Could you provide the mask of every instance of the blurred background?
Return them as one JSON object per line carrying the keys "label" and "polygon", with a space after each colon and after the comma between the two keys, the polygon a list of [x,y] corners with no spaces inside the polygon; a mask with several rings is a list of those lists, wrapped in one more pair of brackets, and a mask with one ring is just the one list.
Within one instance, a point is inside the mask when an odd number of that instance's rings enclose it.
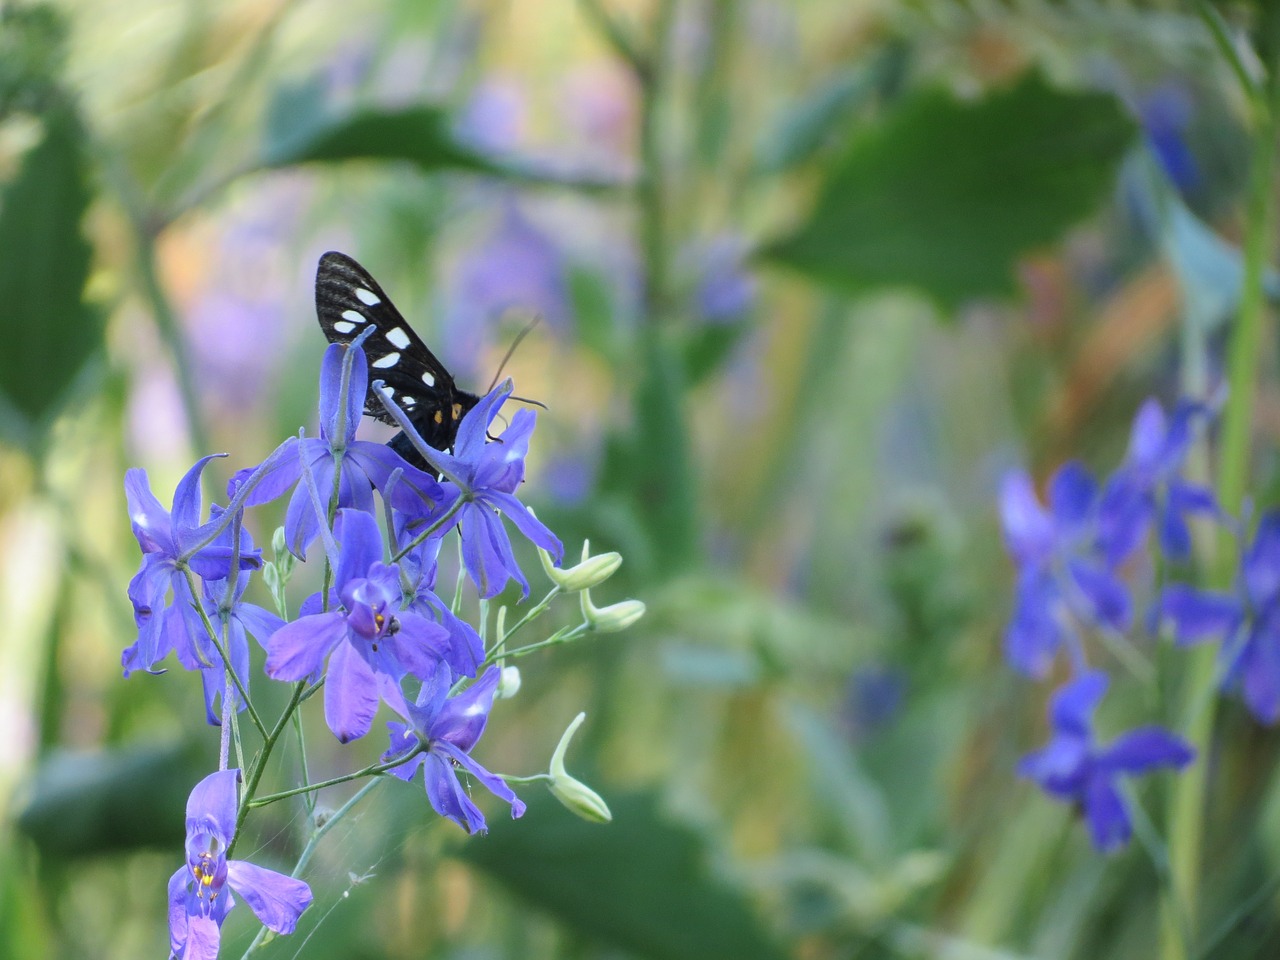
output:
{"label": "blurred background", "polygon": [[[120,676],[119,652],[135,638],[125,588],[139,561],[122,498],[124,470],[144,466],[162,503],[196,457],[218,450],[206,496],[303,426],[315,435],[317,366],[325,345],[312,305],[316,259],[332,248],[359,258],[466,389],[483,392],[519,331],[540,319],[505,367],[519,394],[543,402],[522,494],[576,554],[583,538],[626,559],[595,602],[643,598],[650,612],[634,629],[524,660],[520,697],[499,704],[477,757],[503,773],[536,774],[576,712],[589,714],[568,761],[614,808],[609,827],[575,821],[538,786],[518,823],[490,805],[491,834],[471,839],[430,812],[419,785],[389,784],[324,840],[308,875],[317,899],[296,935],[266,944],[262,956],[322,958],[1050,958],[1153,956],[1161,873],[1140,846],[1098,856],[1072,813],[1014,775],[1017,758],[1044,741],[1047,686],[1016,677],[1000,657],[1012,581],[994,504],[1001,473],[1025,465],[1039,479],[1072,455],[1104,471],[1120,460],[1140,400],[1211,388],[1237,294],[1249,130],[1235,80],[1193,5],[701,0],[232,0],[0,3],[0,958],[127,958],[165,955],[165,881],[179,863],[186,793],[217,761],[217,732],[204,724],[197,676]],[[1276,956],[1280,934],[1273,901],[1238,916],[1280,857],[1275,740],[1229,704],[1211,787],[1205,929],[1228,924],[1213,956]],[[252,818],[243,854],[287,871],[306,825],[302,807],[281,803]],[[317,777],[371,762],[386,746],[380,734],[340,748],[316,718],[310,761]],[[1120,684],[1102,715],[1104,731],[1160,713]],[[1260,402],[1260,450],[1275,449],[1280,397],[1268,376]],[[222,956],[239,956],[257,928],[245,909],[227,921]],[[1138,790],[1157,822],[1170,781],[1166,774]],[[250,519],[260,545],[283,518],[279,503]],[[258,673],[252,686],[268,714],[284,700]],[[1266,452],[1255,493],[1264,502],[1278,475]]]}

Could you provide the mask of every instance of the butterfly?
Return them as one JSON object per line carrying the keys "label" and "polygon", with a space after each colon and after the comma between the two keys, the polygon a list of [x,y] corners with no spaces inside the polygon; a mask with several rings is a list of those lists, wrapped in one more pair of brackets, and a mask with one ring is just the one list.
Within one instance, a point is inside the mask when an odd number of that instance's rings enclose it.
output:
{"label": "butterfly", "polygon": [[[348,344],[370,324],[374,331],[362,342],[369,366],[369,385],[364,404],[364,415],[394,425],[371,384],[375,378],[384,381],[384,392],[400,406],[424,441],[435,450],[451,450],[462,418],[479,402],[480,396],[459,389],[450,373],[413,330],[367,270],[348,255],[330,251],[321,256],[317,270],[315,293],[317,316],[322,329],[329,342]],[[387,444],[412,465],[435,474],[401,431]]]}

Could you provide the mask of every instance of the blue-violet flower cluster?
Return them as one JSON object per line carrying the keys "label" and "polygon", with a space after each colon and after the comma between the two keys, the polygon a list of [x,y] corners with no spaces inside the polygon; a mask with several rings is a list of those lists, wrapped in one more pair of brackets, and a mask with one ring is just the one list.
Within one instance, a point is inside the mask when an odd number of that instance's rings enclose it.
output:
{"label": "blue-violet flower cluster", "polygon": [[[170,511],[159,503],[143,470],[127,471],[125,489],[133,531],[143,552],[142,565],[128,587],[138,633],[122,656],[123,673],[158,673],[171,652],[183,668],[200,672],[206,721],[223,732],[220,768],[196,785],[188,802],[186,864],[174,874],[169,887],[171,958],[211,960],[217,955],[222,922],[239,896],[270,931],[290,934],[313,899],[307,882],[229,856],[240,824],[251,808],[321,788],[307,784],[275,796],[258,793],[270,752],[291,713],[319,693],[328,729],[343,743],[367,736],[383,703],[403,720],[388,722],[389,744],[380,763],[327,784],[371,775],[411,780],[421,768],[428,801],[436,812],[474,834],[488,827],[469,783],[478,782],[519,817],[526,808],[505,780],[473,757],[501,689],[513,695],[519,674],[501,658],[514,652],[501,625],[488,650],[479,631],[459,615],[464,577],[472,583],[481,611],[512,581],[529,593],[506,522],[540,549],[556,586],[531,616],[540,616],[556,593],[579,592],[607,577],[621,561],[615,554],[583,562],[601,575],[590,578],[560,571],[562,543],[518,498],[536,415],[518,409],[496,439],[490,431],[512,389],[509,380],[488,393],[461,420],[452,451],[428,449],[410,428],[410,440],[436,473],[414,468],[390,447],[355,439],[366,396],[369,366],[359,341],[330,345],[323,359],[319,390],[319,438],[290,437],[258,466],[240,470],[229,481],[226,504],[213,504],[205,519],[200,479],[212,457],[202,457],[179,482]],[[250,635],[263,647],[265,677],[291,685],[285,715],[264,720],[254,705]],[[288,496],[283,525],[274,538],[275,560],[265,561],[245,524],[245,510]],[[284,592],[295,563],[310,554],[321,559],[323,583],[289,616]],[[442,600],[436,585],[442,543],[456,530],[460,580]],[[261,570],[276,602],[276,613],[244,600],[254,570]],[[566,642],[603,628],[587,617],[578,628],[557,630],[554,642]],[[256,727],[264,747],[255,757],[240,745],[246,722]],[[246,762],[244,774],[229,762],[232,741]],[[637,601],[628,601],[629,623],[644,609]],[[564,771],[532,778],[565,783]]]}

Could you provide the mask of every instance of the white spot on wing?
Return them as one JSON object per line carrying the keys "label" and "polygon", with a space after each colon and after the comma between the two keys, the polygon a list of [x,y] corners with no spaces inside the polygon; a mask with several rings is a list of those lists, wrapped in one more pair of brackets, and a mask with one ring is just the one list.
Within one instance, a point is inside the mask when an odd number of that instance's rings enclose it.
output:
{"label": "white spot on wing", "polygon": [[394,399],[395,393],[393,388],[385,384],[383,384],[380,389],[384,396]]}
{"label": "white spot on wing", "polygon": [[398,352],[393,352],[383,356],[372,362],[371,366],[380,369],[387,369],[395,366],[401,356]]}
{"label": "white spot on wing", "polygon": [[428,387],[434,387],[436,382],[433,374],[429,371],[424,371],[421,376],[421,378]]}
{"label": "white spot on wing", "polygon": [[395,346],[401,349],[407,348],[410,343],[409,337],[401,327],[395,327],[386,333],[387,339]]}
{"label": "white spot on wing", "polygon": [[370,306],[376,305],[381,302],[380,298],[372,292],[364,288],[357,287],[354,291],[357,298],[363,303]]}
{"label": "white spot on wing", "polygon": [[348,334],[354,331],[356,327],[356,324],[344,320],[342,321],[336,321],[333,325],[335,330],[339,333],[344,334]]}
{"label": "white spot on wing", "polygon": [[358,312],[353,310],[344,310],[341,316],[346,320],[356,325],[362,324],[366,322],[366,318]]}
{"label": "white spot on wing", "polygon": [[404,395],[400,397],[401,406],[410,407],[416,405],[417,401],[413,396]]}

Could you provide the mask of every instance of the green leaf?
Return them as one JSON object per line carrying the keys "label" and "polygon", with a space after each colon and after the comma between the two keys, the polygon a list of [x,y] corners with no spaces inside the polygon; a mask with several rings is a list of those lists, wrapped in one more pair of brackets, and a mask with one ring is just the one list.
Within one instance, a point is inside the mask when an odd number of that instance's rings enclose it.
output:
{"label": "green leaf", "polygon": [[268,166],[275,167],[311,162],[327,162],[362,159],[410,161],[425,170],[452,168],[491,173],[495,167],[483,156],[453,139],[449,114],[436,106],[417,106],[394,110],[361,110],[343,117],[330,117],[314,84],[287,88],[278,93],[268,111],[262,161]]}
{"label": "green leaf", "polygon": [[1134,126],[1117,101],[1107,94],[1059,92],[1033,71],[1014,86],[972,103],[959,101],[947,92],[925,91],[908,98],[879,126],[854,139],[825,182],[809,219],[796,232],[767,248],[762,255],[849,292],[880,286],[917,286],[947,308],[971,297],[1012,293],[1013,266],[1019,255],[1053,242],[1099,204],[1111,186],[1123,153],[1134,137]]}
{"label": "green leaf", "polygon": [[549,912],[572,929],[624,950],[659,960],[705,960],[712,957],[731,957],[735,960],[773,960],[784,955],[765,932],[743,894],[710,871],[711,854],[704,839],[687,826],[673,823],[660,814],[655,796],[647,793],[607,798],[615,818],[609,825],[587,823],[568,813],[547,795],[534,799],[524,820],[493,823],[487,839],[460,847],[459,856],[533,904]]}
{"label": "green leaf", "polygon": [[88,359],[102,347],[101,323],[81,299],[90,265],[90,246],[81,233],[81,222],[91,197],[86,178],[83,128],[70,110],[47,115],[43,139],[25,155],[15,178],[6,185],[0,197],[0,321],[7,340],[0,354],[0,385],[6,414],[22,416],[28,427],[51,414]]}
{"label": "green leaf", "polygon": [[208,756],[183,744],[112,749],[93,753],[66,751],[52,753],[38,766],[16,824],[47,857],[75,859],[113,851],[182,844],[185,802],[190,791],[208,769]]}

